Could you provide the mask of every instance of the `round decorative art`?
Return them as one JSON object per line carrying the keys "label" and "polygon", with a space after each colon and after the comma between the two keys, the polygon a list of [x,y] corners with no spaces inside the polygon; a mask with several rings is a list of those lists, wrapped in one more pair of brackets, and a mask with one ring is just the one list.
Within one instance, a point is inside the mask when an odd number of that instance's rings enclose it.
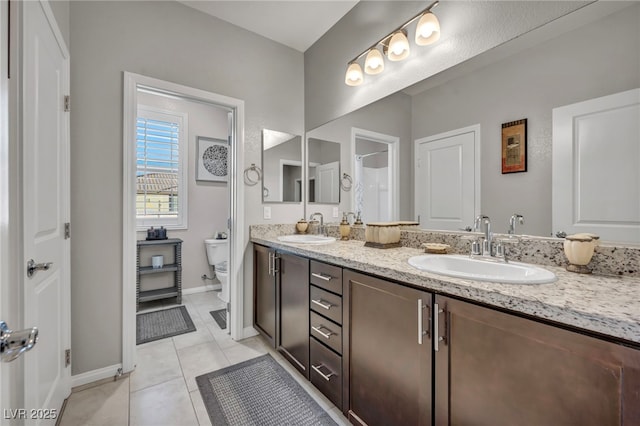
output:
{"label": "round decorative art", "polygon": [[206,170],[213,175],[222,177],[227,175],[227,164],[228,150],[226,146],[218,145],[214,145],[207,148],[202,155],[203,164]]}

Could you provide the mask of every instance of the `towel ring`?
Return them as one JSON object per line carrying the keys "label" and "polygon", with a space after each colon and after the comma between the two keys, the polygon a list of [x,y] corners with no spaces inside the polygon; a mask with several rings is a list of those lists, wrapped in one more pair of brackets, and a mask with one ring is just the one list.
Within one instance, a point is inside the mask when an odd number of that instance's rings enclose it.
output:
{"label": "towel ring", "polygon": [[268,198],[269,196],[269,189],[267,187],[263,187],[263,196],[264,198]]}
{"label": "towel ring", "polygon": [[340,185],[341,189],[345,191],[350,191],[352,187],[353,182],[351,176],[346,173],[343,173],[342,180],[341,178]]}
{"label": "towel ring", "polygon": [[[253,163],[249,167],[244,170],[244,176],[245,184],[252,186],[257,185],[258,181],[262,180],[262,172],[260,168]],[[252,171],[255,175],[255,178],[252,178]]]}

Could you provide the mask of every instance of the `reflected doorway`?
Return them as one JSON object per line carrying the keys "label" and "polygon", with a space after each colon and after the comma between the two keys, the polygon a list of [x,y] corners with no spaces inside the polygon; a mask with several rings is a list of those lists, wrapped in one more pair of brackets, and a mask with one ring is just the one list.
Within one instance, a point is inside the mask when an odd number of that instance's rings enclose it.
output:
{"label": "reflected doorway", "polygon": [[399,138],[394,136],[374,132],[362,129],[352,128],[352,136],[353,178],[352,205],[355,213],[359,213],[364,223],[394,221],[399,219],[398,196],[398,148]]}

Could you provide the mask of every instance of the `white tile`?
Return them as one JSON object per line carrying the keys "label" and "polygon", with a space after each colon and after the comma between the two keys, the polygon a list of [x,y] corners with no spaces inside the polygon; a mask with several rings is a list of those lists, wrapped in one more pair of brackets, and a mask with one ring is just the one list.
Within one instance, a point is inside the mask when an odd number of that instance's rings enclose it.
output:
{"label": "white tile", "polygon": [[171,338],[158,341],[143,347],[137,347],[136,368],[130,375],[131,387],[132,392],[151,386],[178,378],[182,378],[182,372],[176,351],[174,345],[173,340]]}
{"label": "white tile", "polygon": [[202,324],[198,324],[200,325],[196,325],[196,331],[179,335],[172,338],[176,349],[180,349],[205,343],[212,343],[216,341],[213,336],[207,327]]}
{"label": "white tile", "polygon": [[195,410],[198,421],[201,426],[210,426],[212,425],[207,411],[203,400],[199,390],[196,390],[189,393],[192,401],[193,406]]}
{"label": "white tile", "polygon": [[68,400],[63,414],[59,424],[61,426],[91,425],[120,426],[124,426],[128,425],[129,417],[129,378],[109,382],[77,392],[72,393]]}
{"label": "white tile", "polygon": [[222,349],[229,362],[231,365],[245,361],[268,353],[268,351],[262,343],[251,338],[242,340]]}
{"label": "white tile", "polygon": [[194,377],[229,366],[230,364],[222,351],[217,344],[213,342],[183,348],[178,350],[178,355],[183,374],[189,391],[197,390],[197,385]]}
{"label": "white tile", "polygon": [[198,422],[192,402],[183,379],[180,378],[135,392],[131,393],[130,410],[130,426],[145,425],[153,426],[166,425],[197,426]]}

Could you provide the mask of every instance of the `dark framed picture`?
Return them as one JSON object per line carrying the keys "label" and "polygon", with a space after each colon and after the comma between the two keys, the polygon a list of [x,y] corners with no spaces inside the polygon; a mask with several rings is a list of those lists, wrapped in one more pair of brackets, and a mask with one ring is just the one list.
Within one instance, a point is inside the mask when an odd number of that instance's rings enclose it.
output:
{"label": "dark framed picture", "polygon": [[228,145],[226,140],[199,136],[197,138],[197,149],[196,180],[201,181],[205,181],[228,182]]}
{"label": "dark framed picture", "polygon": [[502,124],[502,174],[510,173],[523,172],[527,172],[527,118]]}

